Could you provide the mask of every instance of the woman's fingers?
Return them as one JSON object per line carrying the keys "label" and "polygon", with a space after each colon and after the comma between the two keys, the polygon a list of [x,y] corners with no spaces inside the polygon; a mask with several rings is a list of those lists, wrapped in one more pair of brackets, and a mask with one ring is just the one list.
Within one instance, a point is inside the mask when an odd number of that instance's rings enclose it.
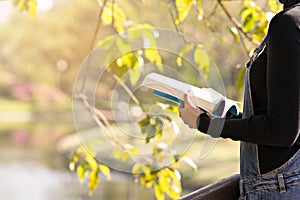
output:
{"label": "woman's fingers", "polygon": [[190,100],[188,94],[184,94],[184,102],[186,107],[192,107],[191,102],[190,104]]}
{"label": "woman's fingers", "polygon": [[190,99],[189,93],[185,94],[184,95],[184,104],[180,104],[179,107],[179,115],[185,124],[186,123],[190,128],[195,128],[196,130],[198,126],[197,123],[197,119],[199,115],[203,113],[203,111],[201,110],[192,103]]}

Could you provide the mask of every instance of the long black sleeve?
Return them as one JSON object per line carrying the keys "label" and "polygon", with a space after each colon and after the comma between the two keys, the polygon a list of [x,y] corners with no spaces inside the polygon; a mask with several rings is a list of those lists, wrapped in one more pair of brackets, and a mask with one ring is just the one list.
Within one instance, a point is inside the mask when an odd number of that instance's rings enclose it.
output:
{"label": "long black sleeve", "polygon": [[[278,146],[285,147],[292,146],[297,140],[299,134],[300,120],[300,6],[278,13],[272,20],[269,27],[269,37],[267,45],[266,76],[261,78],[266,81],[266,94],[262,94],[266,100],[266,110],[262,113],[255,113],[253,117],[242,119],[226,119],[221,133],[221,137],[226,138],[264,145]],[[200,115],[199,125],[198,129],[202,132],[207,133],[209,124],[212,120],[205,115]],[[250,79],[254,84],[257,84]],[[250,76],[254,75],[250,73]]]}

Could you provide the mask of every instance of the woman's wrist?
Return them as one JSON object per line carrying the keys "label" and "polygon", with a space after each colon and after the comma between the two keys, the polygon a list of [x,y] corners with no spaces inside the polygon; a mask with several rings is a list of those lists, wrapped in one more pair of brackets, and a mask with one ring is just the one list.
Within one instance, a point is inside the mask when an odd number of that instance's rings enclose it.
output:
{"label": "woman's wrist", "polygon": [[209,116],[205,113],[200,114],[197,118],[196,123],[198,124],[196,124],[198,128],[199,131],[203,133],[207,133],[209,127],[210,121],[211,120]]}

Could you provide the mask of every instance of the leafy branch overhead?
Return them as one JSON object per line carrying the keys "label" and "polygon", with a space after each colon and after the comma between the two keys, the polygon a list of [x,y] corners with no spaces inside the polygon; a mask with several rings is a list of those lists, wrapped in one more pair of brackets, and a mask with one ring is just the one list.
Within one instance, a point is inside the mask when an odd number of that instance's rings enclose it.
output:
{"label": "leafy branch overhead", "polygon": [[[155,64],[158,70],[162,70],[163,59],[160,51],[157,47],[156,38],[156,30],[152,24],[135,22],[129,19],[127,12],[121,5],[121,1],[104,1],[99,12],[101,15],[98,19],[98,24],[111,27],[117,34],[121,33],[122,37],[111,43],[105,38],[98,42],[98,45],[104,46],[109,51],[116,52],[120,52],[121,56],[115,60],[108,66],[107,71],[115,75],[125,83],[124,75],[129,73],[130,83],[133,87],[140,80],[141,74],[141,67],[147,62]],[[193,169],[197,170],[197,166],[187,154],[178,154],[162,141],[160,146],[154,145],[152,152],[152,159],[148,164],[136,162],[132,168],[132,173],[135,178],[135,182],[140,184],[148,188],[153,188],[157,199],[165,199],[165,195],[169,196],[172,200],[180,197],[182,191],[181,180],[181,175],[178,169],[178,161],[183,161],[189,164]],[[270,0],[268,13],[253,1],[246,0],[242,3],[238,18],[230,13],[226,6],[227,2],[221,0],[217,0],[214,10],[223,11],[224,16],[232,25],[229,30],[235,40],[240,43],[248,55],[251,50],[265,35],[267,30],[267,26],[271,16],[281,8],[271,0]],[[183,30],[182,28],[188,20],[193,20],[199,23],[209,24],[209,18],[212,16],[207,16],[203,6],[206,0],[177,0],[173,1],[165,1],[170,9],[169,13],[176,30]],[[138,123],[141,133],[145,135],[145,144],[152,143],[154,139],[158,142],[167,131],[165,128],[166,124],[174,128],[174,122],[170,114],[176,114],[177,110],[169,111],[169,113],[165,114],[147,114]],[[187,42],[177,55],[176,62],[178,69],[184,66],[183,56],[192,53],[194,62],[205,78],[209,76],[211,61],[202,44],[195,46]],[[125,162],[134,159],[139,152],[134,146],[127,145],[128,148],[116,148],[114,151],[114,157]],[[165,159],[169,159],[173,164],[168,167],[157,168],[156,164],[161,162]],[[131,45],[135,42],[140,40],[144,42],[144,49],[135,50]],[[238,74],[236,86],[240,90],[244,71],[243,68]],[[91,191],[95,190],[95,185],[99,182],[96,178],[91,180],[88,185]],[[130,31],[141,27],[139,34]],[[90,176],[94,177],[98,172],[92,170]],[[196,14],[196,19],[191,19],[193,11]],[[96,28],[94,35],[98,35],[99,28]],[[168,109],[167,106],[162,106],[161,109]],[[213,12],[208,15],[214,15]],[[91,44],[96,43],[93,40]],[[82,177],[82,171],[79,178]],[[86,161],[83,163],[90,163]]]}
{"label": "leafy branch overhead", "polygon": [[[152,144],[152,152],[149,161],[145,163],[139,162],[137,158],[139,152],[134,144],[122,144],[113,131],[111,123],[101,111],[90,104],[83,90],[81,94],[76,94],[89,112],[93,120],[117,146],[112,152],[114,158],[125,163],[131,161],[135,163],[131,169],[136,182],[148,188],[153,188],[156,198],[160,200],[165,199],[165,195],[173,199],[179,198],[182,192],[181,179],[179,168],[179,162],[186,162],[195,172],[199,169],[186,153],[179,153],[165,142],[162,138],[171,132],[176,133],[179,126],[172,116],[177,115],[178,111],[177,107],[161,103],[157,103],[159,110],[155,113],[147,114],[144,110],[143,117],[137,123],[146,145]],[[162,71],[164,62],[163,52],[158,49],[157,39],[156,24],[152,24],[141,19],[137,22],[130,18],[131,9],[124,5],[125,0],[99,0],[99,8],[97,22],[90,46],[91,51],[96,44],[107,51],[110,60],[117,51],[120,56],[112,61],[106,69],[107,74],[111,75],[113,80],[120,82],[125,91],[131,96],[135,104],[140,106],[140,102],[130,91],[129,86],[135,86],[140,81],[143,67],[145,63],[152,63],[158,70]],[[253,49],[266,34],[269,21],[274,14],[283,8],[273,0],[269,0],[266,7],[259,6],[255,1],[249,0],[232,1],[239,6],[239,12],[234,13],[229,8],[230,0],[166,0],[159,2],[168,9],[166,19],[171,19],[174,29],[184,34],[185,26],[198,23],[205,26],[214,33],[212,18],[217,15],[220,19],[228,24],[227,28],[236,42],[243,48],[248,57]],[[100,174],[104,175],[107,180],[111,180],[109,167],[95,159],[96,149],[91,146],[86,149],[81,146],[75,151],[69,163],[69,169],[76,172],[80,182],[86,182],[91,195],[100,182]],[[212,64],[203,44],[194,45],[185,40],[185,44],[173,60],[174,68],[180,71],[185,65],[184,57],[189,54],[204,78],[209,76]],[[37,15],[37,0],[13,0],[13,4],[21,11],[26,11],[32,20]],[[116,40],[112,40],[112,36],[108,36],[97,41],[100,31],[104,31],[108,29],[121,36]],[[244,68],[241,68],[236,77],[236,89],[241,89],[243,85]],[[139,5],[149,3],[150,1],[127,1],[138,8]],[[144,49],[134,49],[133,44],[138,41],[143,41]],[[170,166],[158,167],[165,159],[170,161]],[[123,78],[129,73],[129,81]],[[133,31],[137,29],[141,30],[139,32]],[[202,34],[201,30],[196,31]]]}
{"label": "leafy branch overhead", "polygon": [[32,21],[36,15],[37,9],[37,1],[35,0],[13,0],[13,4],[17,7],[19,11],[27,11],[29,16]]}

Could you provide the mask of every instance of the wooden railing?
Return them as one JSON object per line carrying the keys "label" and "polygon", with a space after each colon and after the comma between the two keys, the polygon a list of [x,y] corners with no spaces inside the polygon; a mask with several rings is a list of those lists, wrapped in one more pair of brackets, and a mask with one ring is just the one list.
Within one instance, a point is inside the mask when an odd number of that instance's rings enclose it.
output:
{"label": "wooden railing", "polygon": [[240,177],[239,179],[239,174],[235,174],[216,182],[206,186],[200,189],[186,195],[180,198],[179,200],[237,200],[239,197],[239,183]]}

